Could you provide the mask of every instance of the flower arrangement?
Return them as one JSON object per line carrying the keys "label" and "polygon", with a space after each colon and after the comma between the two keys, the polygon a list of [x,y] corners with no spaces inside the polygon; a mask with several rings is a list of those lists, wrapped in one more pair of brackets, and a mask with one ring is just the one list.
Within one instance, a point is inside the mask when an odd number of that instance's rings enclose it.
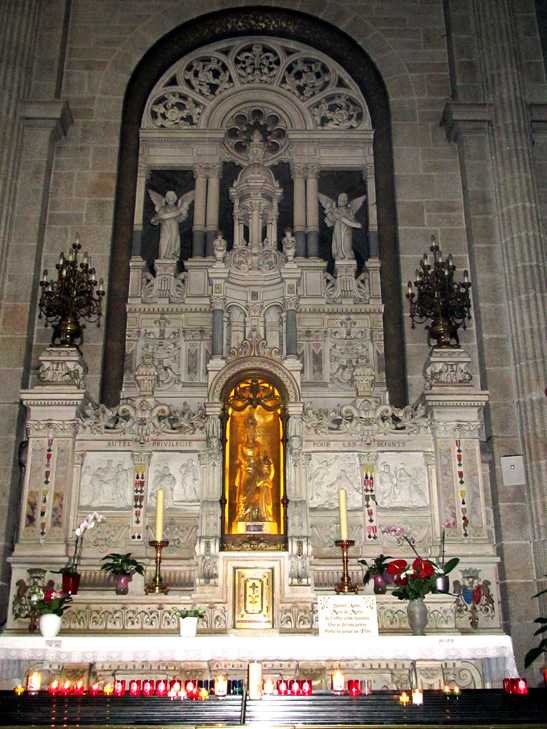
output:
{"label": "flower arrangement", "polygon": [[74,553],[65,567],[61,568],[60,573],[72,576],[78,574],[78,567],[81,560],[84,536],[86,532],[95,527],[95,524],[101,524],[106,518],[94,511],[93,513],[86,516],[84,520],[76,529],[74,533],[75,537]]}
{"label": "flower arrangement", "polygon": [[427,594],[436,592],[436,582],[438,578],[451,572],[459,562],[459,558],[453,558],[441,567],[431,560],[423,559],[418,553],[415,547],[415,540],[401,527],[392,526],[382,529],[383,533],[395,536],[401,545],[405,540],[417,557],[410,565],[407,560],[401,559],[394,560],[387,565],[387,572],[394,577],[395,588],[392,592],[394,596],[401,600],[410,600],[423,599]]}
{"label": "flower arrangement", "polygon": [[49,590],[41,597],[32,601],[32,608],[41,615],[54,614],[61,617],[65,611],[69,608],[72,601],[71,595],[62,591]]}
{"label": "flower arrangement", "polygon": [[358,563],[364,566],[366,570],[364,574],[364,584],[366,587],[372,576],[377,575],[383,576],[387,569],[388,561],[392,558],[388,555],[380,554],[369,563],[368,563],[366,559],[359,559]]}
{"label": "flower arrangement", "polygon": [[205,609],[201,608],[195,608],[192,607],[188,608],[174,608],[173,611],[174,614],[181,619],[190,617],[197,618],[202,618],[205,614]]}

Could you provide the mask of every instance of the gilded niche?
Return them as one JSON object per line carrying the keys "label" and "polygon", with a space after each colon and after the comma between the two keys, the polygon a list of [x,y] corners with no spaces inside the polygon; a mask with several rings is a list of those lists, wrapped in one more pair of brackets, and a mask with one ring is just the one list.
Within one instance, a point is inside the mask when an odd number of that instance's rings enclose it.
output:
{"label": "gilded niche", "polygon": [[[244,535],[252,537],[279,537],[284,534],[283,493],[283,431],[281,415],[281,401],[277,389],[263,379],[249,378],[238,384],[229,395],[227,407],[225,466],[225,498],[224,535]],[[264,548],[270,540],[266,538]]]}

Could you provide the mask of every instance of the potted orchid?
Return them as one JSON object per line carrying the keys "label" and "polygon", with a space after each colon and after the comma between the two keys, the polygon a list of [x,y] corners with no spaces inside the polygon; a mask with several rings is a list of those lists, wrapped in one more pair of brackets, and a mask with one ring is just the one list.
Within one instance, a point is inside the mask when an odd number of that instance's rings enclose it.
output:
{"label": "potted orchid", "polygon": [[441,567],[432,561],[421,557],[415,547],[415,541],[404,528],[392,526],[383,529],[383,533],[395,536],[399,545],[405,541],[410,546],[416,557],[411,564],[405,559],[395,559],[387,565],[387,573],[394,577],[395,588],[392,594],[399,599],[408,601],[407,612],[410,625],[415,635],[423,635],[427,621],[427,608],[423,600],[427,594],[437,592],[437,580],[452,571],[459,562],[459,558],[453,558]]}
{"label": "potted orchid", "polygon": [[61,626],[63,613],[69,608],[72,601],[71,595],[62,591],[48,590],[40,597],[36,595],[37,599],[31,600],[32,608],[40,615],[39,626],[42,636],[47,637],[54,637],[59,633]]}
{"label": "potted orchid", "polygon": [[84,521],[76,528],[74,534],[75,538],[74,551],[72,556],[64,567],[60,571],[63,576],[63,589],[65,593],[77,594],[81,574],[77,570],[81,560],[83,545],[83,540],[86,532],[93,528],[97,524],[101,524],[106,518],[102,515],[94,512],[85,517]]}

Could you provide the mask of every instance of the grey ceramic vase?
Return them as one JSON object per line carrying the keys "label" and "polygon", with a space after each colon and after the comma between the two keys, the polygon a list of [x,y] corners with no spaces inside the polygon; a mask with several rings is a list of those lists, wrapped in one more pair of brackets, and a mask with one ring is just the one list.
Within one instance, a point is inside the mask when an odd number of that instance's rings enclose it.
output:
{"label": "grey ceramic vase", "polygon": [[428,613],[426,605],[423,598],[418,598],[413,600],[409,600],[407,607],[407,613],[409,624],[414,635],[418,636],[425,635],[425,629],[428,619]]}

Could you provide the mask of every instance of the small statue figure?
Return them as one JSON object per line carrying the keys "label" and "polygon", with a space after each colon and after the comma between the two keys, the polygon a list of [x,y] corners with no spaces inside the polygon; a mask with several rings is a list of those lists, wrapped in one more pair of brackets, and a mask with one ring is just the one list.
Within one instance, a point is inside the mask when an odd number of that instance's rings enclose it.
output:
{"label": "small statue figure", "polygon": [[187,219],[189,208],[195,197],[195,190],[188,192],[177,201],[177,194],[173,191],[168,191],[164,198],[158,193],[148,190],[150,197],[155,206],[156,213],[149,222],[154,225],[160,225],[159,259],[173,259],[177,260],[180,256],[180,242],[179,223]]}
{"label": "small statue figure", "polygon": [[222,231],[219,230],[213,243],[213,250],[216,261],[220,263],[224,261],[225,256],[226,252],[227,244],[226,240],[221,236],[223,236]]}
{"label": "small statue figure", "polygon": [[325,221],[328,227],[334,227],[332,241],[332,253],[335,261],[342,260],[353,260],[355,257],[353,251],[352,236],[353,228],[358,229],[363,226],[355,220],[355,215],[362,205],[366,197],[364,196],[357,198],[348,204],[348,196],[345,192],[338,196],[338,204],[328,197],[319,192],[318,197],[325,211]]}
{"label": "small statue figure", "polygon": [[287,261],[292,262],[295,256],[296,248],[296,240],[292,233],[292,229],[288,226],[284,231],[284,238],[282,239],[283,251],[287,257]]}

